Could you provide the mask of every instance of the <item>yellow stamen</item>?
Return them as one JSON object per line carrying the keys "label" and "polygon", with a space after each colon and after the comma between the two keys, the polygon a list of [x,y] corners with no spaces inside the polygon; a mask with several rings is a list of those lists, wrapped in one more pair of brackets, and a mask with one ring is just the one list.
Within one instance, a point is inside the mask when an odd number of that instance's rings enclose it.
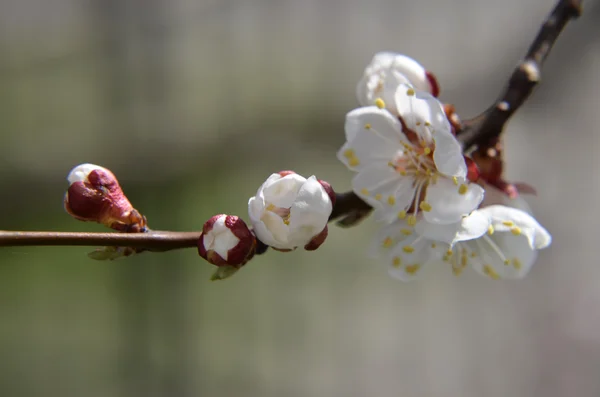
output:
{"label": "yellow stamen", "polygon": [[364,188],[362,188],[360,192],[362,194],[368,196],[369,194],[369,193],[368,189]]}
{"label": "yellow stamen", "polygon": [[372,125],[368,123],[367,124],[366,123],[364,127],[366,130],[370,130],[372,127],[370,126]]}
{"label": "yellow stamen", "polygon": [[380,109],[386,108],[385,107],[385,103],[382,98],[377,98],[375,101],[375,105]]}
{"label": "yellow stamen", "polygon": [[355,157],[355,153],[353,149],[346,149],[343,153],[344,157],[348,158],[349,159]]}
{"label": "yellow stamen", "polygon": [[494,233],[494,227],[491,225],[490,224],[487,231],[488,235],[493,235]]}
{"label": "yellow stamen", "polygon": [[458,179],[455,175],[455,177],[453,177],[453,182],[457,187],[458,185]]}
{"label": "yellow stamen", "polygon": [[508,227],[510,227],[514,226],[514,223],[511,221],[503,221],[502,224]]}
{"label": "yellow stamen", "polygon": [[377,200],[380,201],[382,199],[382,195],[379,193],[378,193],[373,197]]}
{"label": "yellow stamen", "polygon": [[412,215],[408,217],[407,221],[408,225],[413,226],[415,226],[417,222],[416,216]]}
{"label": "yellow stamen", "polygon": [[424,149],[424,153],[425,155],[429,155],[431,153],[431,149],[429,147],[425,147]]}
{"label": "yellow stamen", "polygon": [[514,258],[513,261],[513,267],[517,270],[521,269],[522,268],[522,264],[520,260],[516,258]]}
{"label": "yellow stamen", "polygon": [[511,233],[516,236],[517,236],[521,235],[522,231],[519,227],[515,226],[511,228]]}
{"label": "yellow stamen", "polygon": [[490,265],[486,264],[483,268],[484,273],[494,280],[496,280],[500,279],[500,276],[499,275]]}
{"label": "yellow stamen", "polygon": [[415,94],[415,93],[414,89],[410,88],[409,88],[406,93],[409,96],[414,96]]}
{"label": "yellow stamen", "polygon": [[404,246],[403,249],[404,252],[409,253],[413,253],[414,251],[414,247],[410,246]]}
{"label": "yellow stamen", "polygon": [[406,211],[403,210],[398,213],[398,218],[403,220],[404,219],[405,219],[407,215]]}
{"label": "yellow stamen", "polygon": [[416,264],[412,265],[407,265],[405,268],[406,273],[413,275],[420,269],[420,265],[419,264]]}
{"label": "yellow stamen", "polygon": [[419,206],[422,211],[427,212],[431,211],[432,207],[430,204],[424,201],[422,201]]}
{"label": "yellow stamen", "polygon": [[413,232],[409,229],[401,229],[401,232],[402,234],[407,236],[412,235]]}
{"label": "yellow stamen", "polygon": [[390,237],[386,237],[382,244],[384,248],[389,248],[393,245],[393,241]]}
{"label": "yellow stamen", "polygon": [[394,196],[389,196],[387,200],[388,204],[391,206],[393,206],[394,205],[396,201]]}
{"label": "yellow stamen", "polygon": [[401,265],[401,258],[399,257],[394,257],[393,260],[393,266],[397,268],[399,268]]}
{"label": "yellow stamen", "polygon": [[465,184],[461,184],[458,190],[458,193],[462,195],[466,194],[468,190],[468,186]]}

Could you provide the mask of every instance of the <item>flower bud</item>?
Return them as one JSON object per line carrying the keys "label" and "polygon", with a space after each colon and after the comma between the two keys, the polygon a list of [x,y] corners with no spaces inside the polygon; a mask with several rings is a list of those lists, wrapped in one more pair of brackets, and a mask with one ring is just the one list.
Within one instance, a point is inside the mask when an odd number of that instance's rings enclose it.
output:
{"label": "flower bud", "polygon": [[299,246],[312,250],[321,245],[327,235],[326,227],[335,199],[335,193],[328,183],[317,180],[314,175],[307,179],[291,171],[284,171],[271,175],[258,190],[256,196],[249,199],[249,215],[257,238],[264,243],[276,249],[283,251],[292,250]]}
{"label": "flower bud", "polygon": [[363,106],[379,105],[378,103],[387,104],[386,108],[396,115],[396,105],[395,94],[396,90],[400,84],[408,84],[420,91],[428,92],[436,98],[439,94],[439,85],[434,75],[413,59],[407,56],[391,52],[378,52],[373,58],[365,70],[362,77],[357,86],[356,91],[358,101]]}
{"label": "flower bud", "polygon": [[91,164],[81,164],[71,170],[67,178],[70,184],[64,199],[65,210],[76,219],[83,221],[90,221],[97,222],[118,231],[134,233],[147,231],[146,218],[133,207],[123,192],[114,174],[106,168]]}
{"label": "flower bud", "polygon": [[222,214],[213,216],[204,225],[202,234],[198,242],[198,247],[199,255],[210,263],[220,267],[232,267],[238,269],[244,265],[254,254],[256,243],[256,239],[243,220],[236,216]]}

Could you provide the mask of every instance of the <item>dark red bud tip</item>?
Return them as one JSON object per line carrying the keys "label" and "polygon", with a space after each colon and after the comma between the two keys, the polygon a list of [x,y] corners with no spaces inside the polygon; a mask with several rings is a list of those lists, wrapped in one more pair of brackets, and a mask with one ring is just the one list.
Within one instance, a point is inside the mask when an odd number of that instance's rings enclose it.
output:
{"label": "dark red bud tip", "polygon": [[88,174],[88,180],[90,185],[96,188],[101,188],[105,189],[112,194],[119,192],[122,194],[121,188],[117,179],[113,173],[107,170],[99,169],[95,169]]}
{"label": "dark red bud tip", "polygon": [[467,166],[467,179],[471,182],[476,182],[480,177],[480,171],[478,166],[474,160],[470,158],[465,156],[464,158]]}
{"label": "dark red bud tip", "polygon": [[[199,255],[210,263],[217,266],[233,266],[238,268],[242,266],[254,255],[256,244],[256,239],[243,220],[236,216],[220,214],[212,217],[204,224],[202,234],[198,241],[198,251]],[[223,239],[230,242],[237,237],[238,242],[226,252],[225,258],[219,254],[214,249],[216,239]]]}
{"label": "dark red bud tip", "polygon": [[322,232],[321,232],[312,239],[309,243],[305,245],[304,249],[308,251],[313,251],[320,247],[324,242],[326,239],[328,235],[328,228],[326,225],[325,227]]}
{"label": "dark red bud tip", "polygon": [[289,170],[283,170],[285,171],[281,171],[277,173],[282,177],[284,177],[291,174],[297,174],[293,171]]}
{"label": "dark red bud tip", "polygon": [[336,196],[335,192],[332,187],[329,183],[323,180],[318,180],[318,181],[322,186],[328,195],[331,201],[333,207],[335,204],[336,200]]}
{"label": "dark red bud tip", "polygon": [[428,71],[426,71],[426,77],[430,85],[431,89],[431,93],[434,97],[438,97],[440,93],[440,87],[436,77],[435,76],[432,72]]}
{"label": "dark red bud tip", "polygon": [[112,203],[111,197],[102,192],[88,186],[82,182],[78,181],[70,185],[65,196],[64,202],[65,210],[71,215],[77,219],[87,221],[96,221],[100,222],[110,210]]}

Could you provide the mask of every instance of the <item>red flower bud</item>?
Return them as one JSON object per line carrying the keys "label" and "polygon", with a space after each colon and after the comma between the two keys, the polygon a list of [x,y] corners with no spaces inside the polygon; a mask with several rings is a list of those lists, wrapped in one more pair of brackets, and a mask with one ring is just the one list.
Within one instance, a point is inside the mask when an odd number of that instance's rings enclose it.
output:
{"label": "red flower bud", "polygon": [[135,210],[123,192],[114,174],[106,168],[91,164],[83,164],[74,168],[67,177],[70,184],[64,199],[65,210],[76,219],[83,221],[90,221],[97,222],[115,230],[123,232],[144,232],[148,229],[145,217]]}
{"label": "red flower bud", "polygon": [[204,225],[202,234],[198,242],[198,254],[209,262],[217,266],[232,266],[236,268],[240,268],[253,256],[256,244],[256,240],[254,235],[249,229],[243,220],[236,216],[222,214],[213,216]]}

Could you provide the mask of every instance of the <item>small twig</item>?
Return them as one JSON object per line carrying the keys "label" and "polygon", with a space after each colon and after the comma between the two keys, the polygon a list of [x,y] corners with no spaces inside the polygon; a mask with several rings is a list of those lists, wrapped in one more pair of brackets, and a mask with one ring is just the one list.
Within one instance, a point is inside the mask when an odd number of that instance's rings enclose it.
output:
{"label": "small twig", "polygon": [[[150,251],[167,251],[177,249],[197,247],[198,242],[201,232],[150,231],[145,233],[92,232],[65,232],[43,231],[0,231],[0,247],[19,246],[105,246],[138,248]],[[336,204],[330,217],[330,221],[349,214],[357,210],[367,210],[371,208],[353,193],[349,192],[336,195]],[[263,253],[268,247],[261,243],[257,253]]]}
{"label": "small twig", "polygon": [[145,233],[127,233],[109,232],[105,233],[83,232],[26,231],[0,231],[0,247],[17,246],[107,246],[140,248],[152,251],[166,251],[176,249],[197,247],[199,237],[202,232],[187,232],[153,231]]}
{"label": "small twig", "polygon": [[540,80],[542,66],[559,35],[570,20],[580,16],[582,0],[559,0],[557,4],[540,29],[537,36],[531,45],[524,58],[516,67],[503,94],[497,102],[480,115],[470,120],[465,121],[461,132],[458,137],[466,150],[476,145],[482,145],[500,136],[507,121],[524,103]]}

